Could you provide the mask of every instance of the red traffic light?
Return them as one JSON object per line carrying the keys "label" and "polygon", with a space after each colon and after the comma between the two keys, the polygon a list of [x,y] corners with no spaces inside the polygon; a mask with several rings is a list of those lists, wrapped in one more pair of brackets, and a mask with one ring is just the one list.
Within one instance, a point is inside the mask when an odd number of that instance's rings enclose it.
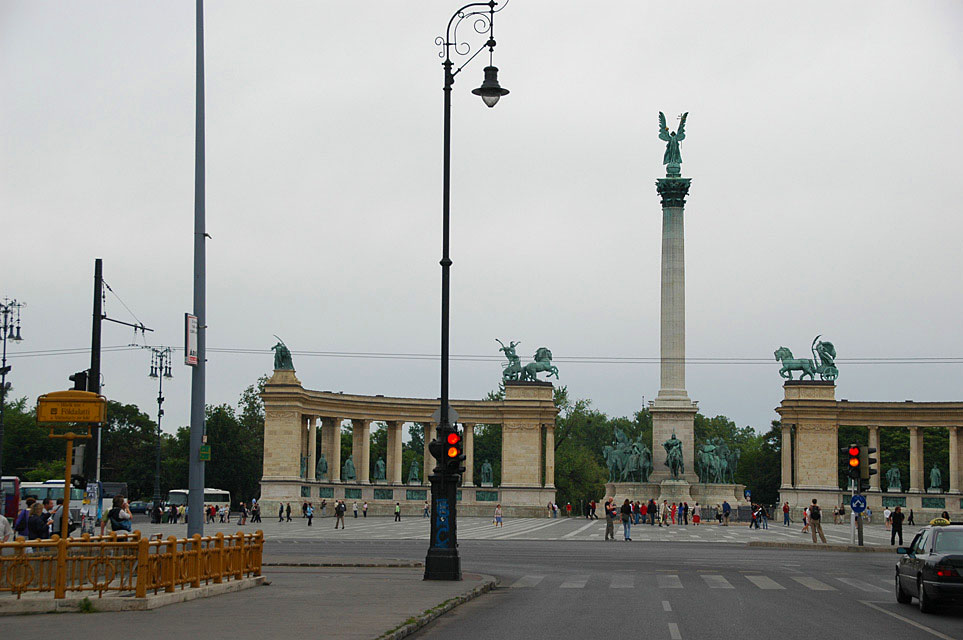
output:
{"label": "red traffic light", "polygon": [[860,451],[859,447],[851,446],[848,451],[849,455],[852,457],[858,457],[860,452]]}
{"label": "red traffic light", "polygon": [[448,434],[447,441],[449,445],[457,445],[461,440],[461,436],[454,432]]}

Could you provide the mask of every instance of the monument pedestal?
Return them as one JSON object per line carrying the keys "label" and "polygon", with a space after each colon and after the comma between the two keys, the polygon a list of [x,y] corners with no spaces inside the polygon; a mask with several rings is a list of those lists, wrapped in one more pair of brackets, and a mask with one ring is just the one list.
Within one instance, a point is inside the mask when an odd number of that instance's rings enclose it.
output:
{"label": "monument pedestal", "polygon": [[659,397],[649,403],[649,411],[652,416],[653,426],[652,446],[653,450],[653,471],[648,480],[656,483],[672,479],[670,469],[665,465],[666,453],[662,443],[670,439],[673,433],[682,442],[683,460],[686,469],[679,479],[695,484],[699,481],[694,468],[694,417],[698,410],[697,403],[693,402],[685,394],[674,396],[660,392]]}
{"label": "monument pedestal", "polygon": [[685,480],[675,479],[665,479],[660,484],[660,494],[658,502],[666,501],[670,504],[674,503],[678,504],[684,502],[694,504],[695,501],[692,496],[690,490],[691,486],[689,482]]}

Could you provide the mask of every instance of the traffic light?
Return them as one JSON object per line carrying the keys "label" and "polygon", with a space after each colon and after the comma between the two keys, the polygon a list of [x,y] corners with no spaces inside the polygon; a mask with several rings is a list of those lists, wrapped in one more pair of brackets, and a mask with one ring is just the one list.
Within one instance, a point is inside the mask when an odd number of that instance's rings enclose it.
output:
{"label": "traffic light", "polygon": [[847,474],[850,479],[858,480],[861,476],[860,463],[861,449],[860,445],[852,444],[847,448],[848,458]]}
{"label": "traffic light", "polygon": [[87,382],[89,370],[84,370],[70,375],[68,379],[74,384],[73,389],[76,390],[87,391]]}
{"label": "traffic light", "polygon": [[455,431],[451,431],[446,435],[445,452],[445,472],[448,474],[462,474],[465,470],[463,463],[466,457],[463,451],[463,441],[462,436]]}
{"label": "traffic light", "polygon": [[869,455],[877,452],[877,449],[872,447],[861,447],[859,455],[860,485],[859,486],[861,492],[868,490],[870,484],[869,480],[871,476],[878,473],[877,470],[872,468],[873,464],[877,463],[877,458],[869,458]]}

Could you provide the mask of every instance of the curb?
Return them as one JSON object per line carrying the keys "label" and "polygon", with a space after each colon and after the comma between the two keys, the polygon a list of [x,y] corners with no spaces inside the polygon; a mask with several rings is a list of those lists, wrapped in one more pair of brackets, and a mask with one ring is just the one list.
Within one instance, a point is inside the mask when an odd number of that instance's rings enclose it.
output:
{"label": "curb", "polygon": [[32,597],[15,600],[0,600],[0,616],[5,616],[48,613],[80,612],[84,600],[94,607],[95,612],[138,611],[146,611],[173,604],[240,591],[264,584],[266,580],[264,576],[255,576],[218,584],[211,584],[200,587],[180,589],[174,592],[150,595],[144,598],[113,596],[98,598],[96,594],[92,596],[57,599],[42,597]]}
{"label": "curb", "polygon": [[895,554],[895,548],[886,546],[864,546],[837,544],[815,544],[811,543],[756,541],[748,541],[745,546],[751,547],[772,548],[817,551],[849,552],[870,553],[888,553]]}
{"label": "curb", "polygon": [[414,633],[450,610],[483,594],[493,589],[497,583],[497,579],[492,576],[481,574],[482,583],[467,593],[450,599],[416,617],[414,621],[401,627],[378,636],[376,640],[400,640]]}
{"label": "curb", "polygon": [[419,561],[407,561],[394,560],[382,562],[262,562],[262,567],[302,567],[325,568],[419,568],[423,567],[423,562]]}

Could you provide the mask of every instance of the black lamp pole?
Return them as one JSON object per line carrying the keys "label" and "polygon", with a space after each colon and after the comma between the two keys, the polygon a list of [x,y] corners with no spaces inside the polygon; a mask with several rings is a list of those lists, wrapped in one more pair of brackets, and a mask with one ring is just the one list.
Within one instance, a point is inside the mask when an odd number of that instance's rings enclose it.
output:
{"label": "black lamp pole", "polygon": [[0,323],[0,340],[2,340],[2,359],[0,359],[0,475],[2,475],[5,401],[8,390],[6,378],[11,369],[7,364],[7,339],[17,343],[22,340],[20,330],[20,310],[25,304],[5,298],[0,304],[0,315],[2,319]]}
{"label": "black lamp pole", "polygon": [[[432,513],[430,542],[425,564],[425,580],[461,580],[460,560],[457,552],[456,495],[460,473],[446,463],[445,453],[447,436],[455,432],[449,405],[449,364],[450,268],[452,263],[449,252],[450,208],[450,166],[451,92],[455,76],[487,46],[490,58],[483,84],[471,92],[481,97],[487,106],[493,107],[500,97],[509,93],[498,85],[497,70],[490,62],[496,42],[493,36],[493,18],[498,2],[472,2],[457,10],[449,21],[445,37],[435,39],[442,48],[444,79],[443,236],[442,258],[441,327],[441,394],[436,437],[428,446],[437,463],[430,476]],[[472,53],[470,44],[457,42],[457,29],[464,19],[470,19],[475,32],[489,35],[487,42]],[[459,68],[453,71],[452,50],[458,55],[470,57]]]}

